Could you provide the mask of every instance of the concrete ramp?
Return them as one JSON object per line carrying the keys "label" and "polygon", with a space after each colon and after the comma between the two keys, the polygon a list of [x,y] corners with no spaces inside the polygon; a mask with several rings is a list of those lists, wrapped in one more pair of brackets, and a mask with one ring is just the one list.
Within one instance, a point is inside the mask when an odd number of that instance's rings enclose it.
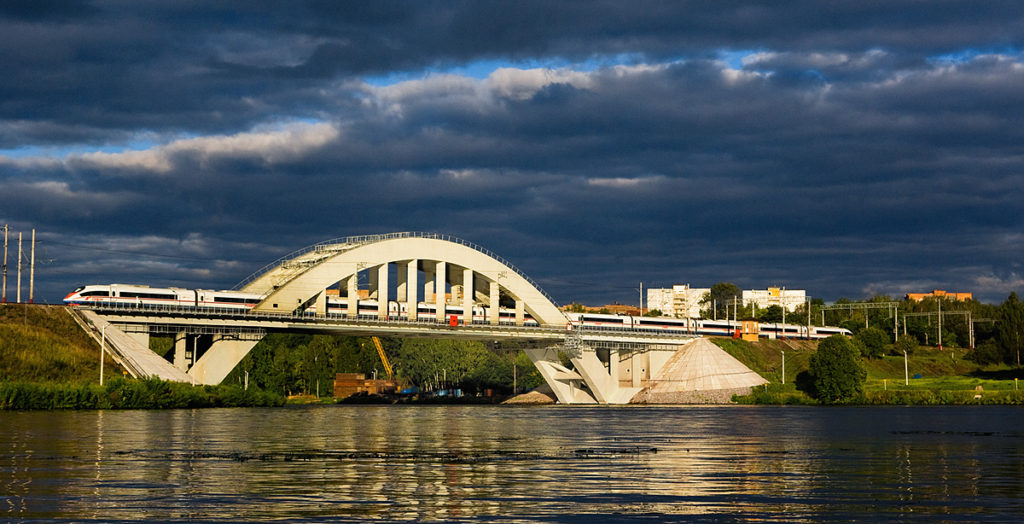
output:
{"label": "concrete ramp", "polygon": [[120,364],[134,377],[147,377],[154,376],[164,380],[192,383],[191,377],[151,350],[113,325],[99,317],[95,312],[88,310],[70,309],[69,311],[82,327],[100,344],[104,334],[106,341],[105,346],[116,361]]}
{"label": "concrete ramp", "polygon": [[752,387],[767,383],[766,380],[710,341],[702,338],[685,345],[670,358],[655,378],[649,381],[645,388],[633,397],[630,403],[665,404],[711,404],[728,403],[734,394],[749,394]]}

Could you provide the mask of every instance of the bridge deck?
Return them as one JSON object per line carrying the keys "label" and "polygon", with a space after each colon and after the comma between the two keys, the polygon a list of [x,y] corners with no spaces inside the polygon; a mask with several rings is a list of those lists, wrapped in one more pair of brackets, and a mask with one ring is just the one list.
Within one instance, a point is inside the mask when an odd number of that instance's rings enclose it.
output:
{"label": "bridge deck", "polygon": [[492,340],[530,340],[562,342],[573,339],[578,343],[593,347],[632,345],[641,346],[668,346],[684,344],[698,337],[692,334],[655,332],[626,329],[604,328],[587,328],[580,332],[566,330],[565,326],[519,326],[512,324],[477,323],[453,326],[430,319],[413,321],[397,318],[382,320],[374,316],[362,316],[352,319],[342,316],[319,317],[312,315],[296,315],[209,308],[201,310],[190,308],[143,308],[132,306],[104,305],[90,308],[108,320],[118,324],[158,325],[167,327],[178,326],[185,332],[201,328],[219,327],[229,331],[235,330],[298,331],[366,336],[375,335],[408,337],[454,338]]}

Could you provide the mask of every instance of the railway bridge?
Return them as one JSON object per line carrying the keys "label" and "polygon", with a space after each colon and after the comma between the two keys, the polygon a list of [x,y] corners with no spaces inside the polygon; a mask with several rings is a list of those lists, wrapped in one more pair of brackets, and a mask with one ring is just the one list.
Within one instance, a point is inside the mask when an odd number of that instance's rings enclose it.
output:
{"label": "railway bridge", "polygon": [[[166,379],[205,384],[218,384],[266,333],[273,331],[516,341],[520,343],[562,403],[626,403],[681,345],[693,340],[696,336],[655,334],[632,331],[585,330],[568,319],[534,281],[504,259],[475,244],[446,235],[408,232],[340,238],[316,244],[282,257],[239,283],[235,289],[262,297],[249,310],[175,307],[143,307],[123,303],[78,307],[80,320],[113,349],[132,375],[156,375]],[[160,358],[147,349],[150,334],[173,334],[176,339],[173,362]],[[454,322],[447,314],[453,304],[465,312],[478,311],[483,315],[465,314],[463,322]],[[559,351],[571,357],[572,369],[562,366]],[[331,312],[329,302],[336,294],[342,310]],[[376,304],[368,313],[365,304]]]}

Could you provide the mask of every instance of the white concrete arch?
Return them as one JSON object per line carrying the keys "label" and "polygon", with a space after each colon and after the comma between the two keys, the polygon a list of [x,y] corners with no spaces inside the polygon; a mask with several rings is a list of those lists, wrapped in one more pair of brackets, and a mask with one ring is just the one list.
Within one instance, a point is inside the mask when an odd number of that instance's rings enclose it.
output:
{"label": "white concrete arch", "polygon": [[[322,315],[326,309],[326,288],[339,282],[344,283],[342,293],[355,298],[358,294],[358,272],[368,270],[382,318],[386,316],[388,299],[406,302],[409,320],[425,320],[417,317],[419,289],[423,289],[423,302],[438,304],[437,298],[444,300],[446,290],[445,283],[461,287],[463,297],[459,304],[466,310],[475,304],[483,304],[495,313],[500,302],[515,301],[517,323],[521,324],[526,311],[543,326],[565,326],[567,319],[551,300],[523,274],[506,262],[467,242],[440,235],[416,233],[397,233],[368,237],[355,237],[316,245],[287,258],[249,279],[242,290],[264,295],[262,302],[255,307],[254,311],[290,313],[317,303],[317,314]],[[398,290],[395,297],[389,296],[389,264],[398,264]],[[436,320],[445,322],[444,307],[436,307]],[[358,310],[354,300],[348,300],[349,315],[354,316]],[[489,322],[498,323],[497,314],[492,312]]]}

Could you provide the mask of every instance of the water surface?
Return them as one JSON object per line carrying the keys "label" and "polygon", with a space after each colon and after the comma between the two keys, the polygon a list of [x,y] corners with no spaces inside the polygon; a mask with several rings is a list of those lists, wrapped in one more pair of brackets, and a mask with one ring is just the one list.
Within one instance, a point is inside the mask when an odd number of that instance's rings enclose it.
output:
{"label": "water surface", "polygon": [[697,518],[795,521],[848,520],[1021,520],[1024,516],[1024,412],[1015,407],[886,407],[840,408],[778,407],[631,407],[317,406],[305,407],[149,411],[1,412],[0,420],[0,515],[3,519],[97,521],[138,520],[388,520],[589,521]]}

